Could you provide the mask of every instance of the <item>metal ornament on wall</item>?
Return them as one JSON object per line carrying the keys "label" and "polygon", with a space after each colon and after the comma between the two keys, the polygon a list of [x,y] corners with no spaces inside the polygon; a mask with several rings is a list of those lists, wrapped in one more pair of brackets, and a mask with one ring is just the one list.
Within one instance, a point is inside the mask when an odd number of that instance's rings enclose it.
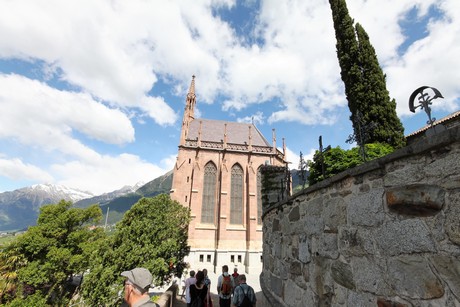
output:
{"label": "metal ornament on wall", "polygon": [[356,131],[347,138],[346,143],[353,144],[355,141],[359,145],[360,149],[360,153],[362,157],[364,162],[368,161],[365,149],[365,145],[370,137],[370,133],[377,127],[376,123],[372,121],[367,123],[366,124],[360,111],[355,114],[354,119],[357,125]]}
{"label": "metal ornament on wall", "polygon": [[300,151],[300,155],[299,170],[298,174],[301,185],[302,183],[302,188],[305,188],[305,184],[307,180],[307,163],[304,159],[302,151]]}
{"label": "metal ornament on wall", "polygon": [[[409,99],[409,108],[411,112],[415,113],[415,110],[419,107],[425,111],[428,117],[427,125],[428,124],[432,126],[436,118],[431,118],[431,109],[430,105],[432,104],[432,100],[439,98],[444,98],[440,92],[440,91],[433,87],[427,86],[421,86],[412,93]],[[430,94],[425,92],[426,89],[431,89],[435,95],[430,96]],[[419,105],[414,106],[414,101],[418,94],[418,99]]]}
{"label": "metal ornament on wall", "polygon": [[331,149],[331,146],[329,144],[324,150],[323,147],[322,140],[322,136],[319,136],[319,159],[318,159],[321,164],[321,168],[323,179],[324,181],[326,174],[325,167],[325,163],[324,154]]}

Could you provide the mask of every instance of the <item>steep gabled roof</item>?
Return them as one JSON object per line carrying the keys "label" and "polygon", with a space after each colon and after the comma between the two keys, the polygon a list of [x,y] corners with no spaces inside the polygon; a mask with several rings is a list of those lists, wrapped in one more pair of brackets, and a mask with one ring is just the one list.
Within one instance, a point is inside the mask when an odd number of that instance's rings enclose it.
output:
{"label": "steep gabled roof", "polygon": [[200,121],[201,123],[201,141],[206,142],[224,142],[224,135],[226,132],[227,138],[227,143],[236,144],[249,144],[249,135],[251,132],[251,145],[256,146],[260,146],[271,147],[271,146],[258,129],[252,124],[205,119],[194,119],[190,124],[187,139],[190,140],[197,140],[199,135],[200,127]]}

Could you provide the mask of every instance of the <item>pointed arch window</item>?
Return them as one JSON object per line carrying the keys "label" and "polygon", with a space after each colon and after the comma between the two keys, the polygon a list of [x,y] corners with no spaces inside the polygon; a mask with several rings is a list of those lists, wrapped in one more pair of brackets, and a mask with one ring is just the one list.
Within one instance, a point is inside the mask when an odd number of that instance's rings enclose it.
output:
{"label": "pointed arch window", "polygon": [[243,170],[240,165],[236,164],[231,168],[231,191],[230,214],[230,224],[238,224],[243,225]]}
{"label": "pointed arch window", "polygon": [[203,191],[202,207],[201,218],[201,223],[206,223],[215,224],[215,217],[216,195],[216,187],[217,169],[214,163],[208,162],[205,166],[204,170]]}
{"label": "pointed arch window", "polygon": [[260,166],[257,172],[257,222],[258,224],[262,224],[262,178],[261,169]]}

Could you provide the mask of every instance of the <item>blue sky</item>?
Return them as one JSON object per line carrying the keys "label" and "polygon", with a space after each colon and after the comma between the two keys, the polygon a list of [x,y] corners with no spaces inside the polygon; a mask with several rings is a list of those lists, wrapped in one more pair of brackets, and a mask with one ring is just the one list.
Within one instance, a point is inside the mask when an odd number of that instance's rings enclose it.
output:
{"label": "blue sky", "polygon": [[[197,111],[200,117],[233,121],[253,121],[270,142],[275,127],[278,147],[285,139],[292,168],[297,167],[300,150],[308,159],[318,147],[318,137],[322,135],[324,145],[350,147],[345,141],[352,130],[335,48],[335,39],[330,8],[327,0],[255,1],[210,0],[206,1],[62,1],[0,0],[0,193],[39,183],[54,183],[98,194],[141,182],[147,182],[172,169],[176,157],[185,98],[192,76],[196,74]],[[397,111],[408,134],[423,126],[427,119],[425,112],[410,113],[407,99],[415,89],[423,85],[436,87],[446,98],[433,101],[432,116],[439,118],[460,109],[460,60],[460,2],[456,0],[347,0],[350,15],[367,30],[387,78],[387,87],[397,104]]]}

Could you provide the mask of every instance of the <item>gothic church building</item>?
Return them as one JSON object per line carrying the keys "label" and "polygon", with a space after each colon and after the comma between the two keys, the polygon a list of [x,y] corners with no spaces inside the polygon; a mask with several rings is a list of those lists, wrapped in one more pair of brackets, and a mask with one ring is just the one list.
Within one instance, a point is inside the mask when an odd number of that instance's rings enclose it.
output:
{"label": "gothic church building", "polygon": [[241,123],[207,119],[195,118],[194,111],[196,105],[195,80],[193,75],[186,101],[176,164],[174,169],[171,198],[190,208],[192,219],[189,226],[189,244],[192,250],[186,260],[194,270],[206,268],[210,271],[220,273],[221,266],[225,264],[231,268],[238,267],[240,273],[259,273],[262,268],[262,226],[261,215],[262,211],[260,166],[267,164],[278,166],[285,166],[287,162],[285,158],[285,144],[282,152],[277,149],[274,130],[272,145],[268,142],[254,124]]}

